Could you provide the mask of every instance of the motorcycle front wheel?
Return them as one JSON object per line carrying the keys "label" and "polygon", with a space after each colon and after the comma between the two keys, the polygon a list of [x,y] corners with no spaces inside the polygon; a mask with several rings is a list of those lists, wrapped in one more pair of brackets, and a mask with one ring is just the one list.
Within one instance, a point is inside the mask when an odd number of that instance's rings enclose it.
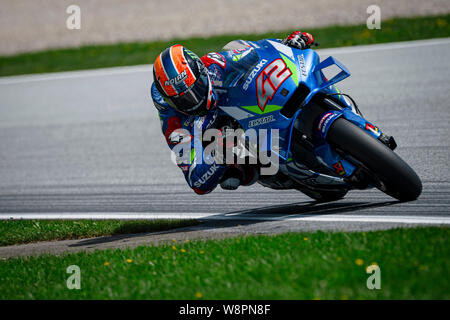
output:
{"label": "motorcycle front wheel", "polygon": [[420,179],[413,169],[395,153],[380,141],[371,136],[363,130],[347,120],[343,118],[339,118],[331,125],[326,138],[329,144],[339,152],[349,155],[364,166],[375,177],[377,181],[373,181],[376,187],[387,194],[401,201],[411,201],[417,199],[422,190],[422,184]]}

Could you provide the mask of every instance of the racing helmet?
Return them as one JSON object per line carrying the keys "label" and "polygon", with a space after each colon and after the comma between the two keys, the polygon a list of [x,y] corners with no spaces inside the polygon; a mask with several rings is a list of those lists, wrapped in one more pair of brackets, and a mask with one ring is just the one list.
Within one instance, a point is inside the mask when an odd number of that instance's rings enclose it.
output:
{"label": "racing helmet", "polygon": [[212,86],[207,69],[199,57],[192,52],[181,45],[177,44],[165,49],[157,58],[154,64],[153,73],[155,85],[159,92],[167,103],[176,110],[186,114],[204,116],[213,104],[213,91]]}

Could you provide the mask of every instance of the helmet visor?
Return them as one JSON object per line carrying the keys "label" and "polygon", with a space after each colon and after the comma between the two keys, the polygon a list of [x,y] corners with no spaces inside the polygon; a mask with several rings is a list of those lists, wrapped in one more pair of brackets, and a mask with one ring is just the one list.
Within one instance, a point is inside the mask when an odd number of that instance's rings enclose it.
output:
{"label": "helmet visor", "polygon": [[196,113],[200,107],[201,109],[204,103],[205,107],[208,98],[209,82],[208,72],[206,68],[204,68],[198,79],[194,83],[191,87],[180,95],[165,97],[166,101],[173,107],[178,110],[182,112],[189,113]]}

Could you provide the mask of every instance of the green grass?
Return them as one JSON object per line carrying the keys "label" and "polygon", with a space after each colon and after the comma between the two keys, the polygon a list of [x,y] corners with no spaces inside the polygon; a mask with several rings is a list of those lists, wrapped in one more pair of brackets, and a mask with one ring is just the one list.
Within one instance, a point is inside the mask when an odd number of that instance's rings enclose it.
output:
{"label": "green grass", "polygon": [[[227,43],[235,39],[258,40],[264,38],[284,38],[293,30],[287,30],[282,32],[274,32],[262,34],[246,34],[217,36],[205,38],[176,39],[171,41],[163,41],[144,43],[129,43],[109,45],[86,46],[79,48],[56,50],[0,57],[0,76],[34,73],[54,72],[71,70],[143,64],[153,63],[157,55],[168,46],[177,43],[181,43],[200,55],[213,51],[217,51]],[[305,30],[313,34],[315,38],[320,44],[320,48],[334,47],[400,41],[446,37],[450,37],[450,14],[440,16],[409,18],[399,18],[382,21],[381,30],[368,30],[365,24],[352,26],[334,26],[323,28],[313,28]]]}
{"label": "green grass", "polygon": [[[0,299],[255,299],[450,299],[450,254],[449,250],[450,228],[432,228],[400,229],[362,233],[291,233],[273,236],[251,236],[222,240],[197,241],[122,250],[110,250],[54,256],[44,256],[29,258],[17,258],[0,261]],[[366,267],[373,263],[379,264],[381,272],[381,290],[369,290],[366,286],[367,277]],[[81,290],[69,290],[66,286],[67,275],[66,268],[70,265],[78,265],[81,269]]]}
{"label": "green grass", "polygon": [[137,233],[161,231],[198,224],[196,220],[0,220],[0,246],[42,241],[69,239],[75,239],[120,234]]}

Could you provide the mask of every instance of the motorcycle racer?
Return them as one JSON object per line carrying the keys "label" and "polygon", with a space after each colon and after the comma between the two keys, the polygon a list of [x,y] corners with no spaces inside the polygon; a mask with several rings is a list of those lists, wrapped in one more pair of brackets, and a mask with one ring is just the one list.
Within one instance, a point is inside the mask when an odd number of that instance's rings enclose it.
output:
{"label": "motorcycle racer", "polygon": [[[242,75],[229,65],[236,63],[257,43],[239,40],[240,48],[220,53],[215,52],[206,54],[201,59],[191,51],[180,45],[174,45],[164,50],[157,58],[154,64],[153,74],[154,80],[151,89],[151,95],[155,106],[159,113],[163,133],[167,143],[172,150],[179,144],[190,144],[191,153],[188,161],[178,164],[182,171],[189,186],[198,194],[205,194],[211,192],[219,183],[223,189],[233,190],[242,185],[250,185],[258,180],[258,173],[252,166],[219,164],[214,161],[204,161],[202,152],[196,152],[195,144],[199,143],[194,132],[196,128],[203,131],[212,127],[223,131],[223,125],[217,115],[216,105],[226,105],[226,94],[220,89]],[[308,49],[314,42],[313,36],[306,32],[294,31],[284,40],[274,40],[286,45],[300,49]],[[305,194],[317,198],[310,189]],[[343,194],[347,193],[346,187]]]}

